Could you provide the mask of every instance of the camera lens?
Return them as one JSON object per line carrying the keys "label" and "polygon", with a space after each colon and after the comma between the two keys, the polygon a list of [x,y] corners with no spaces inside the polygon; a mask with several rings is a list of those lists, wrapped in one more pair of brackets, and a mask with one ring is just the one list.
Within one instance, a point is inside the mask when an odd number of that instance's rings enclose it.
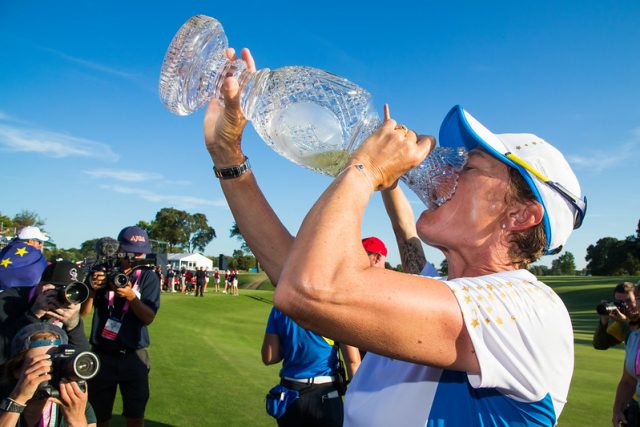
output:
{"label": "camera lens", "polygon": [[75,357],[72,364],[73,371],[75,375],[78,379],[89,379],[93,377],[97,374],[100,365],[98,357],[94,353],[87,351],[78,354]]}
{"label": "camera lens", "polygon": [[86,301],[89,295],[89,288],[83,283],[77,282],[66,286],[64,292],[64,297],[65,301],[71,304],[81,304]]}
{"label": "camera lens", "polygon": [[611,302],[604,302],[597,305],[596,310],[599,315],[610,315],[617,308],[615,304]]}
{"label": "camera lens", "polygon": [[118,288],[125,288],[128,282],[128,278],[125,274],[119,273],[113,277],[113,281],[114,285]]}

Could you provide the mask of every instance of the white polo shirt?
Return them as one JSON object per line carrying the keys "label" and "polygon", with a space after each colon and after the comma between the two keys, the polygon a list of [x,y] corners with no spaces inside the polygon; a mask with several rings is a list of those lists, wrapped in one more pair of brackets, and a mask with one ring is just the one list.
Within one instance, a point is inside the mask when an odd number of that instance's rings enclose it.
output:
{"label": "white polo shirt", "polygon": [[392,359],[368,352],[348,389],[345,402],[345,426],[434,426],[554,426],[565,404],[573,369],[573,331],[567,310],[556,293],[525,269],[472,278],[462,278],[444,281],[453,291],[461,310],[480,365],[481,375],[468,375],[464,372],[446,370]]}

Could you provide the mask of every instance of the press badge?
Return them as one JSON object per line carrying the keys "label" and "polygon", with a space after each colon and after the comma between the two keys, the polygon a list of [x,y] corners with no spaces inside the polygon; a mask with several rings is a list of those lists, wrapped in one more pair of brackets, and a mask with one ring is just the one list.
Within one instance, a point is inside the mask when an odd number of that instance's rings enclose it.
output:
{"label": "press badge", "polygon": [[122,321],[114,317],[108,319],[103,330],[102,329],[101,336],[104,338],[110,340],[116,340],[117,336],[122,325]]}

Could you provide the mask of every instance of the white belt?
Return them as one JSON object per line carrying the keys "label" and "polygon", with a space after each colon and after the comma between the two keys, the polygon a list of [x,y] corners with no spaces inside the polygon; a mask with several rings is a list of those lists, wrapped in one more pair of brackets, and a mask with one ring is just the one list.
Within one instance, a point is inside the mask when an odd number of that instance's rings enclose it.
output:
{"label": "white belt", "polygon": [[287,377],[286,376],[282,379],[293,382],[307,384],[321,384],[330,383],[335,381],[335,376],[319,376],[311,378],[301,378],[303,379]]}

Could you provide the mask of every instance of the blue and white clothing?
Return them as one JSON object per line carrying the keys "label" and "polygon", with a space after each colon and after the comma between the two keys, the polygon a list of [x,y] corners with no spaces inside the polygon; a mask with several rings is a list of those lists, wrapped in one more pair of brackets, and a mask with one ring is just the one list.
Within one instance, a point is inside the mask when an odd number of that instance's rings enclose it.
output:
{"label": "blue and white clothing", "polygon": [[332,376],[337,372],[338,362],[337,348],[333,345],[333,341],[327,339],[311,331],[304,329],[287,316],[275,308],[272,308],[267,324],[266,333],[278,335],[280,339],[280,344],[283,357],[283,365],[279,376],[300,379],[312,378],[320,376]]}
{"label": "blue and white clothing", "polygon": [[640,329],[636,329],[630,333],[625,346],[625,358],[624,367],[627,373],[631,376],[637,381],[636,388],[636,395],[640,396],[640,376],[636,372],[636,361],[638,357],[638,353],[640,342]]}
{"label": "blue and white clothing", "polygon": [[472,278],[462,278],[445,281],[456,297],[479,362],[481,375],[474,375],[396,360],[370,353],[364,359],[347,392],[345,403],[345,426],[476,426],[554,426],[565,404],[573,369],[573,331],[567,310],[556,293],[525,269]]}

